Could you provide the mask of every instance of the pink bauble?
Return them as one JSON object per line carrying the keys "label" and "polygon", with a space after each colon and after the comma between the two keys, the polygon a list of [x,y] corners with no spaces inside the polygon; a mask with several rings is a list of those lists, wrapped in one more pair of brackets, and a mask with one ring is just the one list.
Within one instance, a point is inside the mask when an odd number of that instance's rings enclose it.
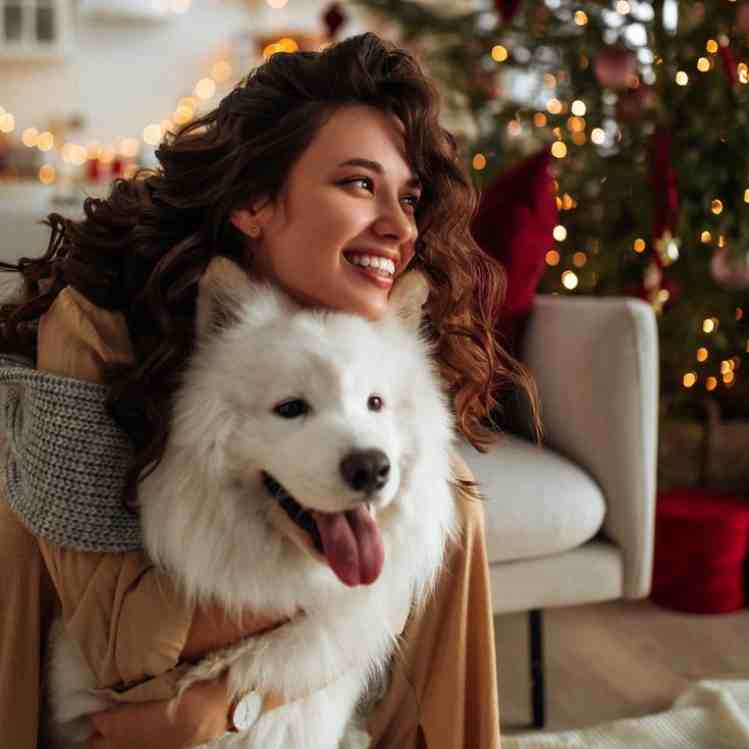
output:
{"label": "pink bauble", "polygon": [[746,34],[749,34],[749,2],[744,2],[738,6],[736,12],[736,26],[739,31]]}
{"label": "pink bauble", "polygon": [[602,86],[614,89],[626,88],[637,73],[637,61],[634,53],[622,46],[612,46],[601,49],[595,56],[594,63],[594,71],[597,79]]}
{"label": "pink bauble", "polygon": [[619,94],[616,106],[616,115],[619,120],[625,122],[634,122],[640,119],[644,110],[650,109],[655,103],[656,99],[655,91],[653,87],[642,84],[636,88],[627,90]]}
{"label": "pink bauble", "polygon": [[749,288],[749,252],[745,251],[733,252],[727,249],[717,249],[712,256],[710,266],[711,275],[718,284],[728,289],[740,290]]}

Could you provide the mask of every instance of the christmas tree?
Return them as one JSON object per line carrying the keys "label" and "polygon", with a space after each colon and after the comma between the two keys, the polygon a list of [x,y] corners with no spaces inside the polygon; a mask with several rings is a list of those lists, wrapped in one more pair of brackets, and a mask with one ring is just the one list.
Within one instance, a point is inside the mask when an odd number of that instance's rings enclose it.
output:
{"label": "christmas tree", "polygon": [[620,0],[522,2],[518,0],[497,0],[479,7],[477,2],[410,2],[402,0],[356,0],[418,57],[439,83],[451,122],[461,134],[463,153],[479,188],[489,188],[507,168],[540,148],[550,148],[559,223],[545,252],[546,267],[539,290],[545,293],[640,296],[654,306],[659,321],[662,393],[672,415],[699,413],[706,396],[717,401],[725,418],[749,415],[749,0],[692,2]]}

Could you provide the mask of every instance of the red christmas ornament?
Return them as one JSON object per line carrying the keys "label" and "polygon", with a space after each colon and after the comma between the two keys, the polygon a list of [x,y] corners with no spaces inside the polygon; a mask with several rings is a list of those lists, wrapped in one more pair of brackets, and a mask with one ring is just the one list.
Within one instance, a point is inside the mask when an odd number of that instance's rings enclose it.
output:
{"label": "red christmas ornament", "polygon": [[665,128],[657,128],[653,136],[650,147],[651,182],[655,198],[655,219],[653,231],[653,236],[657,240],[663,237],[666,232],[673,233],[675,229],[679,210],[679,200],[677,176],[671,162],[672,132]]}
{"label": "red christmas ornament", "polygon": [[719,45],[719,51],[725,74],[732,86],[735,86],[738,82],[737,60],[730,46],[725,46]]}
{"label": "red christmas ornament", "polygon": [[607,88],[618,89],[626,88],[631,83],[637,72],[637,62],[635,54],[623,46],[610,46],[602,49],[594,56],[594,71],[597,79],[601,85]]}
{"label": "red christmas ornament", "polygon": [[559,222],[558,211],[552,188],[553,180],[549,168],[551,158],[549,148],[545,149],[522,161],[501,175],[489,186],[483,190],[478,209],[471,226],[473,237],[485,252],[501,262],[507,274],[507,291],[497,329],[511,348],[523,321],[531,309],[535,292],[545,270],[545,254],[554,244],[553,229]]}
{"label": "red christmas ornament", "polygon": [[329,39],[334,39],[340,27],[345,24],[347,18],[338,2],[332,2],[325,11],[322,16],[323,21],[327,30]]}
{"label": "red christmas ornament", "polygon": [[651,108],[655,103],[656,97],[653,87],[645,85],[640,85],[633,89],[628,89],[619,95],[616,105],[616,114],[618,119],[625,122],[633,122],[638,120],[642,115],[644,110]]}
{"label": "red christmas ornament", "polygon": [[522,0],[495,0],[495,6],[502,19],[503,23],[508,24],[511,22],[519,10]]}

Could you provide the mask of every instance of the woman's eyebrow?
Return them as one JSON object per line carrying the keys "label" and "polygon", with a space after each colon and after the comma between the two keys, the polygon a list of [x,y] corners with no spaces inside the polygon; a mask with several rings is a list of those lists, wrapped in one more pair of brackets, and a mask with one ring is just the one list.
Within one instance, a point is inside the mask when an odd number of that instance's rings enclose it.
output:
{"label": "woman's eyebrow", "polygon": [[[338,167],[351,166],[358,166],[366,168],[375,172],[381,175],[384,175],[385,171],[383,167],[379,162],[362,158],[353,158],[339,164]],[[417,177],[414,176],[405,183],[409,187],[421,187],[421,180]]]}

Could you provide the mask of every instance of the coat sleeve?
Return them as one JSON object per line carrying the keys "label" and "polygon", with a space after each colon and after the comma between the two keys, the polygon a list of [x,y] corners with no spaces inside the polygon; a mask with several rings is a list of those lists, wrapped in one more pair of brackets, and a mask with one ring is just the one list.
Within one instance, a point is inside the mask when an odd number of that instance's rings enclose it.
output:
{"label": "coat sleeve", "polygon": [[[62,606],[62,612],[68,628],[79,644],[100,685],[128,684],[168,671],[177,663],[187,638],[194,611],[180,596],[169,578],[151,565],[141,552],[109,553],[92,553],[63,548],[40,539],[39,545]],[[100,383],[106,365],[131,363],[133,356],[124,315],[97,307],[72,288],[65,288],[40,321],[37,351],[37,368],[51,373]]]}

